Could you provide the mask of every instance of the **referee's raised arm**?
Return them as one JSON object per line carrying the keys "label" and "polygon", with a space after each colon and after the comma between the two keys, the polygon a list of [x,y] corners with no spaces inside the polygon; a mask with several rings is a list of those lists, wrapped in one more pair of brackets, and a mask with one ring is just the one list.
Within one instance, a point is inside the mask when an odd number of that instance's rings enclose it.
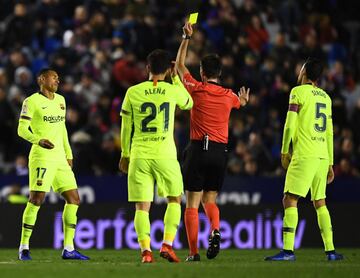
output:
{"label": "referee's raised arm", "polygon": [[193,33],[192,25],[188,22],[186,22],[183,28],[183,33],[182,38],[183,38],[177,53],[176,62],[175,66],[180,76],[181,80],[183,80],[183,78],[184,74],[189,73],[189,71],[186,67],[185,64],[185,60],[189,43],[189,39],[190,40]]}

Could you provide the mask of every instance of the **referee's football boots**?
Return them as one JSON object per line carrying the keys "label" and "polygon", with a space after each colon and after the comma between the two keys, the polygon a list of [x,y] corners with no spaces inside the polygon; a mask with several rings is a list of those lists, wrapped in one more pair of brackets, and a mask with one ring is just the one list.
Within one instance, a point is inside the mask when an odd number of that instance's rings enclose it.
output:
{"label": "referee's football boots", "polygon": [[187,262],[201,261],[200,260],[200,256],[197,252],[197,254],[186,256],[188,257],[184,260]]}
{"label": "referee's football boots", "polygon": [[219,231],[215,229],[216,230],[213,230],[209,236],[208,242],[209,240],[209,246],[206,254],[208,259],[214,259],[218,254],[220,250],[220,246],[221,236]]}

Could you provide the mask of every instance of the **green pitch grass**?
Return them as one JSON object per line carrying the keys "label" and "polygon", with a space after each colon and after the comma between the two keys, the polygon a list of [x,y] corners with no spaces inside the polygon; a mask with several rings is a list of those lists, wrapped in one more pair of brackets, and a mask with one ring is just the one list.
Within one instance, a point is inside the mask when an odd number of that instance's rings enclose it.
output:
{"label": "green pitch grass", "polygon": [[[125,250],[118,251],[112,250],[97,251],[97,250],[84,251],[85,254],[91,257],[91,261],[63,261],[60,257],[61,250],[33,249],[31,254],[33,261],[22,262],[17,260],[17,249],[0,249],[0,277],[5,278],[9,277],[14,278],[18,277],[27,278],[35,277],[39,278],[44,277],[48,278],[65,277],[75,278],[90,277],[102,278],[115,277],[119,278],[140,277],[146,278],[151,277],[163,278],[174,277],[184,278],[197,277],[205,278],[210,277],[233,277],[249,277],[253,278],[260,277],[294,277],[309,278],[317,277],[322,278],[339,277],[343,278],[360,277],[360,249],[339,249],[338,251],[345,255],[345,260],[338,262],[327,262],[321,249],[304,249],[297,251],[297,262],[267,262],[263,261],[264,256],[273,254],[279,250],[226,250],[222,251],[215,260],[206,260],[205,250],[201,252],[201,262],[172,264],[159,257],[157,251],[155,254],[156,262],[152,264],[141,265],[139,251]],[[179,258],[185,258],[187,251],[177,251]]]}

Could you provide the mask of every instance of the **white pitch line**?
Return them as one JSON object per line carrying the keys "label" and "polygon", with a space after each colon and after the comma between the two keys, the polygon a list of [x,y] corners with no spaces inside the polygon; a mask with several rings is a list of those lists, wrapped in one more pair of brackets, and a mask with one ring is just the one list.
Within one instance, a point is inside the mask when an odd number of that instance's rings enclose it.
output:
{"label": "white pitch line", "polygon": [[[0,264],[19,264],[24,263],[24,264],[27,262],[23,262],[19,260],[15,260],[17,261],[0,261]],[[32,262],[37,263],[50,263],[53,261],[47,260],[32,260],[27,263],[30,263]]]}

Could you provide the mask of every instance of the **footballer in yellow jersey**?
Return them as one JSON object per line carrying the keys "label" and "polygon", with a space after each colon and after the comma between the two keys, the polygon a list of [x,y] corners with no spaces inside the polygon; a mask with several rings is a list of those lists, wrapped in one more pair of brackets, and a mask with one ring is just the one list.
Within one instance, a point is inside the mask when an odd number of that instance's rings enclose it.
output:
{"label": "footballer in yellow jersey", "polygon": [[64,241],[64,248],[62,254],[62,259],[69,259],[88,260],[89,258],[75,250],[73,242],[77,220],[77,212],[80,201],[74,174],[72,170],[72,153],[65,124],[66,106],[64,97],[56,93],[59,83],[59,78],[57,73],[50,69],[45,69],[39,72],[37,80],[40,88],[39,92],[33,94],[24,100],[20,116],[18,128],[18,135],[32,144],[31,150],[29,156],[29,181],[30,193],[29,200],[23,214],[22,232],[19,250],[19,260],[31,260],[29,249],[29,242],[36,220],[38,211],[45,198],[45,193],[50,191],[50,187],[63,196],[66,202],[63,213]]}
{"label": "footballer in yellow jersey", "polygon": [[[327,184],[332,182],[334,178],[333,165],[333,132],[331,100],[327,93],[316,85],[323,69],[321,62],[316,59],[309,59],[303,66],[298,77],[299,86],[292,89],[290,96],[288,112],[284,129],[281,153],[281,160],[283,167],[287,170],[284,191],[283,203],[284,207],[283,230],[283,251],[273,256],[266,257],[265,260],[272,261],[295,260],[294,249],[294,241],[298,218],[297,204],[299,197],[305,197],[310,189],[313,203],[316,210],[318,222],[325,249],[326,256],[329,261],[342,260],[343,256],[335,252],[330,215],[325,202]],[[290,153],[290,144],[292,144],[292,153]]]}
{"label": "footballer in yellow jersey", "polygon": [[[164,230],[163,243],[160,252],[161,256],[171,262],[179,261],[172,248],[172,244],[175,237],[181,216],[181,208],[180,204],[183,187],[182,177],[173,136],[174,130],[174,116],[176,106],[184,110],[191,109],[193,104],[192,98],[182,84],[178,76],[174,74],[169,53],[163,50],[154,50],[147,58],[149,74],[149,80],[131,87],[127,91],[121,110],[122,121],[121,132],[121,141],[122,153],[119,168],[124,172],[128,172],[128,198],[130,202],[135,202],[136,210],[134,224],[142,254],[142,263],[153,263],[153,257],[150,246],[150,231],[149,212],[154,193],[154,186],[156,182],[158,195],[167,198],[168,202],[167,208],[164,218]],[[166,82],[164,78],[172,72],[172,84]]]}

